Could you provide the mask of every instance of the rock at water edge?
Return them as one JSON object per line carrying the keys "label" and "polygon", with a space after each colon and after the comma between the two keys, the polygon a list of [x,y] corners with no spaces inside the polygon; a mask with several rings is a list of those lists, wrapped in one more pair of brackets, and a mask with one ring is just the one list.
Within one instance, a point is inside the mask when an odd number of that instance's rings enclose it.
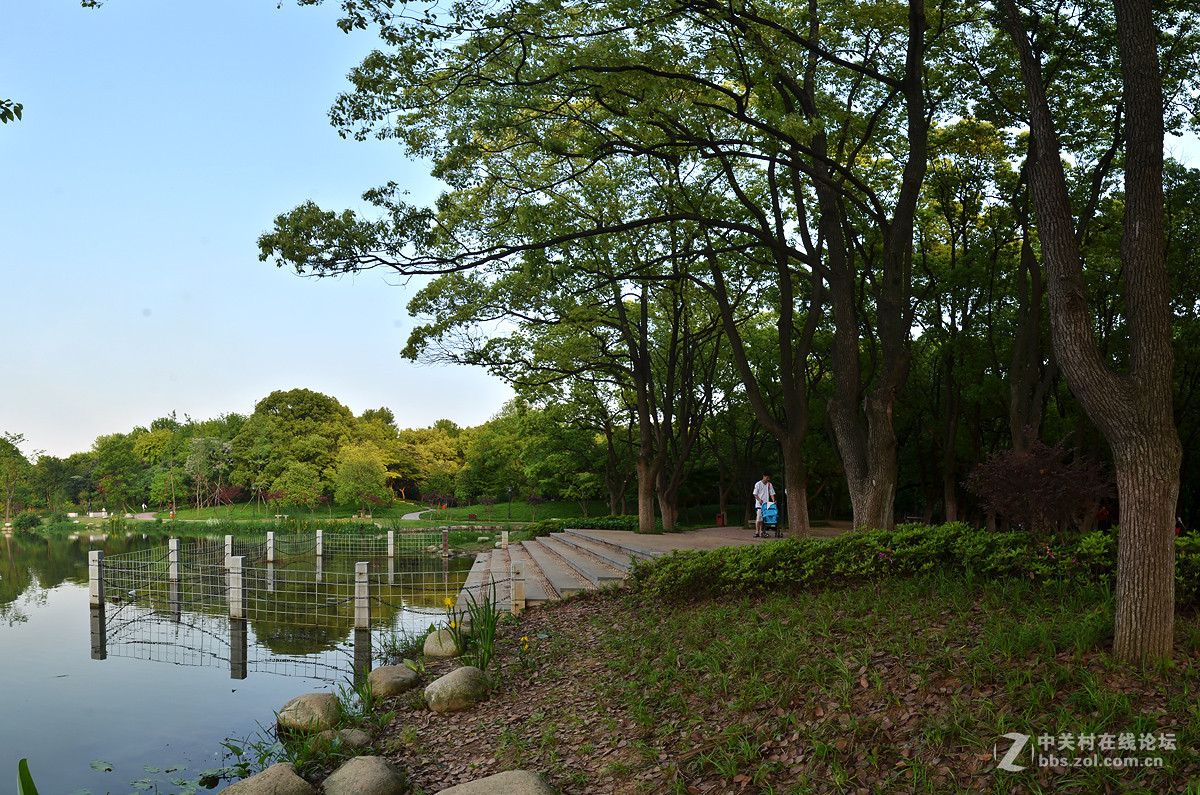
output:
{"label": "rock at water edge", "polygon": [[305,694],[292,699],[280,710],[277,720],[279,727],[288,731],[315,733],[335,727],[340,719],[340,703],[334,694]]}
{"label": "rock at water edge", "polygon": [[385,698],[399,695],[412,689],[419,685],[420,678],[417,672],[403,665],[391,665],[378,667],[369,673],[367,680],[372,692],[376,697]]}
{"label": "rock at water edge", "polygon": [[383,758],[374,756],[360,756],[347,761],[323,782],[323,789],[326,795],[401,795],[406,788],[404,775],[393,765]]}
{"label": "rock at water edge", "polygon": [[297,774],[292,763],[278,763],[255,775],[235,783],[220,791],[221,795],[317,795],[317,790]]}

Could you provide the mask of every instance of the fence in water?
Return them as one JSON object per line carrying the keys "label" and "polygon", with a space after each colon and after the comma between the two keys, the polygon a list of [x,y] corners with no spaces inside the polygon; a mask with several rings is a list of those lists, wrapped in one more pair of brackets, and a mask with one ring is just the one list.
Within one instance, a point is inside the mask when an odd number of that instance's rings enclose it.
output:
{"label": "fence in water", "polygon": [[320,529],[312,536],[278,536],[271,532],[261,541],[204,539],[186,543],[172,538],[167,546],[107,557],[96,550],[89,555],[92,657],[125,656],[183,665],[228,667],[232,678],[244,679],[251,671],[303,676],[337,682],[352,672],[356,677],[371,669],[372,653],[395,631],[415,633],[446,617],[446,598],[454,599],[466,583],[470,560],[450,558],[446,531],[431,533],[324,534]]}

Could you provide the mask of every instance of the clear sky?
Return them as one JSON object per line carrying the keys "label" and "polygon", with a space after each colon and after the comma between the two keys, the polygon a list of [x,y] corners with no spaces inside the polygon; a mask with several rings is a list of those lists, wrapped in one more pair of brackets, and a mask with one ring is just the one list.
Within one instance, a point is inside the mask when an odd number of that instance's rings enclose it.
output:
{"label": "clear sky", "polygon": [[309,388],[337,398],[357,414],[368,408],[390,407],[401,427],[422,427],[444,417],[467,426],[484,422],[512,395],[506,386],[479,369],[417,366],[398,357],[411,327],[404,305],[417,285],[399,286],[374,273],[338,280],[309,280],[257,260],[256,240],[278,214],[310,198],[329,209],[361,206],[361,192],[394,178],[421,200],[437,193],[424,164],[406,161],[398,145],[341,139],[328,122],[328,108],[348,83],[344,76],[376,43],[370,32],[344,34],[335,26],[338,2],[310,9],[271,0],[108,0],[100,10],[81,9],[77,0],[4,0],[0,5],[0,96],[24,104],[24,120],[0,126],[0,432],[25,434],[24,451],[43,450],[58,457],[89,449],[97,435],[128,431],[174,411],[198,419],[252,411],[255,402],[276,389]]}

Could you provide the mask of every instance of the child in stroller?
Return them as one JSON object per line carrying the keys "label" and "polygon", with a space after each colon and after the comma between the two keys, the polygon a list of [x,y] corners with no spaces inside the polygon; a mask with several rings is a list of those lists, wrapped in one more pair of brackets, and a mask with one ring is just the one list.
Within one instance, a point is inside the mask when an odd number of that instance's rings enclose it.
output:
{"label": "child in stroller", "polygon": [[[761,510],[763,525],[761,537],[768,538],[773,531],[775,538],[782,538],[778,525],[778,507],[776,503],[772,501],[763,503]],[[756,532],[756,538],[760,536]]]}

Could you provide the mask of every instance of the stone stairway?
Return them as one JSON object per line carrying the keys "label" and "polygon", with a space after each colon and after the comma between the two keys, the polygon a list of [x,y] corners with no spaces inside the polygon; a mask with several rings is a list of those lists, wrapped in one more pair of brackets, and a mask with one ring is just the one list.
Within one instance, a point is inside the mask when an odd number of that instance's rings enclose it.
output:
{"label": "stone stairway", "polygon": [[512,610],[511,567],[518,563],[523,573],[526,607],[542,604],[586,590],[619,586],[625,581],[634,560],[654,557],[665,552],[641,548],[625,538],[629,533],[569,529],[563,532],[510,545],[508,549],[497,549],[479,553],[456,602],[456,610],[465,611],[471,594],[477,600],[490,589],[490,583],[494,582],[497,603],[502,611]]}

